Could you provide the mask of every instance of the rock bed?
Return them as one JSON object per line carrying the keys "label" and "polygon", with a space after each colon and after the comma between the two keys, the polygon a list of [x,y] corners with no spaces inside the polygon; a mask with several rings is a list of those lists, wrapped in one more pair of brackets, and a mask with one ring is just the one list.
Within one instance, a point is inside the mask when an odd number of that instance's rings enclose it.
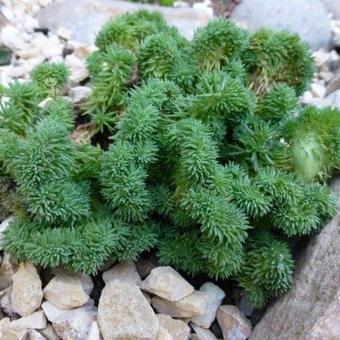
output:
{"label": "rock bed", "polygon": [[[51,339],[93,340],[128,339],[184,340],[191,339],[212,340],[217,338],[209,328],[216,319],[220,329],[213,327],[215,333],[222,334],[224,339],[245,339],[250,336],[252,329],[251,323],[235,305],[222,305],[226,293],[212,282],[206,282],[197,290],[177,272],[171,267],[157,267],[149,260],[139,260],[136,264],[127,262],[116,264],[101,274],[104,286],[101,292],[89,276],[84,274],[72,274],[62,270],[39,270],[30,263],[15,263],[5,254],[0,269],[0,286],[1,290],[0,305],[3,313],[0,323],[0,339],[28,339],[32,340]],[[98,295],[99,299],[95,301],[92,295]]]}

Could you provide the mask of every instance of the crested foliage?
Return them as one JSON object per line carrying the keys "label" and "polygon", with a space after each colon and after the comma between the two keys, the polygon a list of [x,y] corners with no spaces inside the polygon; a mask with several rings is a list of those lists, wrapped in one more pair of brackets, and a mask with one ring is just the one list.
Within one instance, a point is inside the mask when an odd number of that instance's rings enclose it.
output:
{"label": "crested foliage", "polygon": [[22,83],[15,82],[1,91],[0,118],[0,172],[1,176],[0,211],[1,219],[11,212],[16,215],[5,235],[5,249],[14,257],[46,267],[64,266],[71,270],[95,274],[109,257],[119,260],[136,260],[141,253],[152,250],[156,253],[161,264],[173,266],[192,275],[205,274],[212,278],[236,280],[256,307],[263,307],[270,299],[286,292],[292,283],[294,263],[292,253],[297,238],[315,233],[335,214],[336,202],[326,183],[333,170],[340,165],[340,111],[330,108],[303,107],[297,98],[308,88],[314,69],[311,54],[306,44],[293,34],[262,29],[252,34],[221,18],[211,20],[206,27],[197,30],[191,42],[187,41],[157,13],[141,10],[106,23],[96,37],[97,50],[87,58],[92,92],[88,102],[75,110],[61,94],[69,76],[63,64],[47,63],[40,65],[33,70],[30,81]]}

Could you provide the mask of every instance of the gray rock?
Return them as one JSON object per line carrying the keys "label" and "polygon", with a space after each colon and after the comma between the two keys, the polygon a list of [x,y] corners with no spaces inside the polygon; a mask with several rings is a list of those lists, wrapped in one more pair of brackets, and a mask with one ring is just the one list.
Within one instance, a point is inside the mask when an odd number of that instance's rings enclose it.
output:
{"label": "gray rock", "polygon": [[[251,340],[276,339],[284,340],[297,339],[301,340],[318,339],[338,339],[340,335],[334,336],[339,330],[339,322],[334,314],[334,310],[338,310],[337,314],[339,315],[340,305],[339,297],[340,267],[339,245],[340,231],[340,211],[336,216],[327,224],[320,234],[313,238],[301,257],[296,266],[295,275],[293,286],[286,295],[282,296],[276,303],[269,308],[260,322],[255,328]],[[333,180],[331,186],[337,197],[338,201],[338,206],[340,209],[340,179],[338,178]],[[324,334],[320,338],[316,334]],[[333,309],[333,315],[330,313]]]}
{"label": "gray rock", "polygon": [[340,18],[340,0],[322,0],[326,7],[328,11],[328,12],[332,13],[333,17],[334,18],[339,20]]}
{"label": "gray rock", "polygon": [[37,16],[41,27],[48,28],[55,32],[62,26],[71,31],[71,39],[82,42],[93,43],[97,32],[106,21],[123,13],[132,11],[142,8],[152,10],[156,10],[163,13],[169,24],[176,26],[184,36],[190,39],[193,35],[195,29],[201,26],[205,26],[210,18],[210,14],[203,10],[188,8],[174,8],[145,5],[122,1],[102,0],[62,0],[51,4],[40,11]]}
{"label": "gray rock", "polygon": [[252,32],[262,27],[270,27],[276,29],[287,29],[292,32],[297,33],[311,45],[312,49],[316,50],[323,47],[327,49],[330,47],[332,39],[330,21],[327,11],[321,0],[284,0],[272,0],[268,1],[258,0],[243,0],[235,9],[232,13],[231,20],[247,26]]}

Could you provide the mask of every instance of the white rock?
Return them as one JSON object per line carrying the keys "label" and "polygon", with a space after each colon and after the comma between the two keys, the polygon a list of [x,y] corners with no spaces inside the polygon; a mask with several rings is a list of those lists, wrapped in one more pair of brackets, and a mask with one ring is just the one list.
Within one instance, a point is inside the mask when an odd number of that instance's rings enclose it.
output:
{"label": "white rock", "polygon": [[33,46],[29,46],[25,48],[17,53],[20,58],[27,59],[35,58],[39,56],[40,52],[40,49],[37,47]]}
{"label": "white rock", "polygon": [[161,326],[166,329],[173,338],[175,340],[185,340],[189,339],[190,333],[190,328],[184,321],[180,320],[173,319],[168,315],[160,314],[156,315],[159,321],[160,326]]}
{"label": "white rock", "polygon": [[7,72],[5,72],[3,71],[4,67],[2,67],[2,69],[0,71],[0,84],[6,87],[10,86],[9,85],[13,80],[8,76]]}
{"label": "white rock", "polygon": [[149,304],[146,300],[137,286],[127,281],[114,280],[104,287],[99,301],[98,312],[98,323],[104,340],[129,339],[141,340],[150,339],[156,339],[159,325],[158,320]]}
{"label": "white rock", "polygon": [[57,38],[54,37],[50,37],[52,38],[47,39],[46,43],[41,47],[41,53],[45,58],[49,59],[53,57],[62,55],[63,50],[63,46],[60,43]]}
{"label": "white rock", "polygon": [[209,328],[214,320],[219,306],[220,306],[225,295],[224,291],[214,284],[209,281],[201,286],[200,291],[207,293],[209,297],[207,306],[206,307],[206,311],[201,315],[192,317],[192,322],[199,326],[206,328]]}
{"label": "white rock", "polygon": [[85,293],[83,285],[80,278],[76,276],[60,273],[58,273],[48,284],[43,291],[45,299],[61,309],[70,309],[82,306],[89,300],[89,296]]}
{"label": "white rock", "polygon": [[78,83],[88,78],[89,74],[87,68],[86,70],[86,65],[84,60],[79,59],[79,58],[72,54],[66,56],[65,61],[66,65],[70,68],[71,75],[70,76],[70,80],[74,83]]}
{"label": "white rock", "polygon": [[13,276],[13,285],[11,293],[11,301],[13,309],[21,316],[27,316],[31,314],[40,307],[43,298],[42,285],[40,278],[35,267],[31,263],[25,262],[27,263],[20,263],[19,269]]}
{"label": "white rock", "polygon": [[99,328],[98,323],[97,321],[93,321],[90,327],[86,340],[101,340],[101,337]]}
{"label": "white rock", "polygon": [[[28,333],[29,337],[29,340],[47,340],[42,334],[37,331],[33,329],[30,329]],[[48,340],[50,340],[49,338]]]}
{"label": "white rock", "polygon": [[217,319],[223,333],[224,339],[237,340],[244,340],[250,337],[252,331],[252,327],[250,322],[239,310],[236,306],[230,305],[224,305],[220,306],[217,314]]}
{"label": "white rock", "polygon": [[310,92],[312,91],[306,91],[302,96],[300,99],[301,102],[305,104],[309,104],[315,99],[312,93]]}
{"label": "white rock", "polygon": [[9,68],[8,72],[8,76],[12,78],[20,78],[24,76],[28,73],[28,69],[23,65],[15,66],[11,65]]}
{"label": "white rock", "polygon": [[197,10],[203,11],[207,13],[207,15],[212,16],[213,16],[213,9],[206,4],[207,3],[201,2],[197,2],[195,3],[194,3],[192,7]]}
{"label": "white rock", "polygon": [[171,301],[178,301],[191,294],[194,292],[194,287],[190,284],[178,273],[172,268],[168,266],[164,267],[158,267],[153,269],[148,277],[144,280],[142,285],[142,289],[165,299]]}
{"label": "white rock", "polygon": [[322,68],[325,64],[326,65],[329,59],[329,53],[324,50],[325,49],[321,49],[313,53],[313,57],[314,57],[315,64],[318,68]]}
{"label": "white rock", "polygon": [[56,333],[52,326],[53,325],[48,324],[46,328],[42,330],[38,331],[48,340],[60,340],[60,338]]}
{"label": "white rock", "polygon": [[197,336],[197,339],[202,340],[217,340],[217,339],[213,333],[209,330],[198,326],[194,324],[191,325]]}
{"label": "white rock", "polygon": [[105,283],[106,284],[107,284],[115,280],[127,281],[132,283],[140,287],[142,286],[142,282],[137,271],[135,264],[132,262],[123,262],[116,265],[107,271],[102,274],[102,277]]}
{"label": "white rock", "polygon": [[31,31],[35,28],[37,28],[39,27],[39,23],[37,19],[36,19],[31,16],[27,15],[24,17],[23,24],[26,30]]}
{"label": "white rock", "polygon": [[0,339],[7,340],[25,340],[27,336],[27,329],[25,328],[20,328],[14,327],[12,326],[9,318],[5,318],[0,321]]}
{"label": "white rock", "polygon": [[10,22],[15,23],[15,17],[13,11],[11,7],[3,6],[2,5],[1,12],[6,19]]}
{"label": "white rock", "polygon": [[18,50],[23,49],[25,45],[24,42],[20,36],[20,34],[16,27],[15,27],[11,25],[6,25],[1,31],[0,35],[0,39],[3,45],[4,45],[14,50]]}
{"label": "white rock", "polygon": [[57,32],[57,35],[61,38],[65,40],[69,40],[71,37],[72,32],[65,27],[62,26],[58,28],[56,34]]}
{"label": "white rock", "polygon": [[38,48],[39,50],[47,43],[48,39],[43,33],[38,32],[38,33],[35,34],[31,42],[32,47]]}
{"label": "white rock", "polygon": [[175,339],[173,337],[164,327],[160,326],[159,327],[157,335],[156,340],[171,340]]}
{"label": "white rock", "polygon": [[190,4],[186,2],[182,1],[174,1],[173,6],[173,7],[177,8],[181,8],[190,7]]}
{"label": "white rock", "polygon": [[22,60],[25,67],[27,71],[27,72],[31,72],[34,67],[40,64],[45,61],[44,57],[43,57],[39,55],[39,56],[24,60],[24,59]]}
{"label": "white rock", "polygon": [[[62,275],[66,274],[73,277],[80,279],[81,283],[86,294],[90,296],[91,292],[92,293],[94,286],[94,284],[91,278],[88,274],[82,273],[77,273],[67,272],[64,270],[59,269],[55,269],[51,272],[55,275],[62,274]],[[67,97],[63,97],[68,100],[69,98]],[[48,102],[47,105],[49,104]]]}
{"label": "white rock", "polygon": [[209,297],[207,293],[196,291],[194,293],[186,297],[179,301],[169,301],[159,297],[154,297],[152,300],[152,306],[160,313],[169,315],[173,317],[184,318],[190,318],[194,316],[203,314],[205,312]]}
{"label": "white rock", "polygon": [[317,83],[312,83],[311,86],[311,91],[314,97],[321,98],[323,98],[325,96],[326,92],[327,91],[325,86]]}
{"label": "white rock", "polygon": [[12,321],[11,325],[15,327],[22,328],[43,329],[47,327],[47,322],[46,317],[43,311],[41,310],[40,310],[28,316]]}
{"label": "white rock", "polygon": [[47,301],[42,304],[42,307],[48,320],[52,322],[53,328],[58,335],[63,339],[81,340],[86,339],[93,321],[95,321],[97,313],[97,309],[93,306],[95,305],[89,303],[81,307],[70,310],[63,310],[55,306]]}
{"label": "white rock", "polygon": [[[7,229],[10,223],[13,219],[13,216],[10,216],[1,222],[0,227],[0,250],[4,249],[3,248],[4,237],[4,233]],[[0,272],[0,277],[1,275],[1,270]],[[1,281],[1,277],[0,279]]]}
{"label": "white rock", "polygon": [[86,86],[77,86],[72,88],[71,87],[70,94],[69,92],[72,102],[72,103],[77,104],[85,102],[90,96],[92,91],[91,88],[90,88]]}

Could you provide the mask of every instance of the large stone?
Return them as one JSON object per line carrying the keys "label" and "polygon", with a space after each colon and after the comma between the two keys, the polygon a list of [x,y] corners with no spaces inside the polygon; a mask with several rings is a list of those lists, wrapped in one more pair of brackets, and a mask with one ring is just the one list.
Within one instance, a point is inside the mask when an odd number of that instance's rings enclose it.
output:
{"label": "large stone", "polygon": [[192,324],[192,327],[196,334],[197,338],[197,339],[202,340],[217,340],[216,336],[209,330],[198,326],[194,324]]}
{"label": "large stone", "polygon": [[17,272],[13,276],[13,284],[11,294],[10,296],[13,309],[15,312],[22,316],[27,316],[31,314],[40,307],[43,298],[42,285],[39,275],[35,267],[31,263],[25,262],[27,263],[21,263]]}
{"label": "large stone", "polygon": [[[29,337],[29,340],[46,340],[46,337],[45,337],[40,333],[34,329],[30,329],[28,333]],[[48,340],[50,340],[49,338]]]}
{"label": "large stone", "polygon": [[250,321],[240,312],[236,306],[230,305],[224,305],[220,306],[217,314],[217,319],[220,326],[223,334],[223,338],[226,340],[244,340],[250,337],[252,331],[252,327]]}
{"label": "large stone", "polygon": [[205,26],[212,15],[201,9],[185,8],[175,8],[163,7],[155,5],[145,5],[122,1],[106,0],[82,0],[81,2],[77,0],[63,0],[51,4],[39,12],[37,17],[41,27],[46,27],[57,33],[58,27],[63,26],[72,32],[71,39],[82,42],[93,43],[96,34],[105,22],[111,18],[117,17],[118,15],[140,9],[156,10],[163,13],[169,24],[177,27],[185,37],[191,38],[194,32],[198,27]]}
{"label": "large stone", "polygon": [[340,4],[339,0],[322,0],[325,5],[327,10],[332,14],[333,18],[340,20]]}
{"label": "large stone", "polygon": [[97,321],[93,321],[90,327],[86,340],[101,340],[101,336],[98,323]]}
{"label": "large stone", "polygon": [[185,340],[189,339],[190,333],[190,328],[185,322],[181,320],[172,319],[169,315],[159,314],[157,316],[160,326],[161,326],[167,330],[169,334],[174,338],[172,339],[181,340]]}
{"label": "large stone", "polygon": [[48,324],[46,328],[42,330],[39,331],[46,339],[51,340],[60,340],[60,338],[55,331],[52,326],[53,325]]}
{"label": "large stone", "polygon": [[18,328],[26,328],[39,329],[43,329],[47,327],[47,322],[46,317],[43,311],[41,310],[40,310],[28,316],[12,321],[11,325]]}
{"label": "large stone", "polygon": [[116,265],[107,271],[102,274],[102,277],[106,285],[107,284],[117,279],[123,281],[128,281],[140,287],[142,286],[142,281],[137,271],[135,264],[132,262],[123,262]]}
{"label": "large stone", "polygon": [[85,305],[81,307],[70,310],[63,310],[58,307],[47,301],[42,304],[42,307],[48,320],[52,322],[53,328],[60,338],[64,339],[81,340],[86,339],[93,321],[95,321],[97,313],[97,310],[93,304],[89,302]]}
{"label": "large stone", "polygon": [[174,340],[173,336],[162,326],[159,326],[158,332],[157,335],[156,340]]}
{"label": "large stone", "polygon": [[194,287],[190,284],[178,273],[172,267],[167,266],[165,267],[158,267],[153,269],[150,274],[143,282],[142,289],[165,299],[169,301],[178,301],[188,296],[194,292]]}
{"label": "large stone", "polygon": [[5,318],[0,321],[0,339],[7,340],[26,340],[27,336],[27,329],[25,328],[20,328],[12,326],[12,325],[9,318]]}
{"label": "large stone", "polygon": [[48,284],[44,289],[44,296],[46,300],[52,303],[56,306],[62,309],[70,309],[82,306],[89,300],[89,296],[85,292],[81,280],[79,276],[58,273]]}
{"label": "large stone", "polygon": [[98,320],[100,329],[104,340],[114,340],[118,339],[152,340],[156,338],[158,330],[159,324],[158,320],[149,304],[138,287],[130,282],[126,282],[118,280],[114,280],[104,287],[100,299],[98,309]]}
{"label": "large stone", "polygon": [[326,9],[321,0],[284,0],[272,0],[268,1],[258,0],[243,0],[235,9],[232,13],[231,19],[246,27],[252,31],[254,31],[262,27],[269,27],[280,30],[285,29],[300,35],[302,39],[307,41],[315,51],[321,47],[328,48],[331,44],[331,31],[330,20]]}
{"label": "large stone", "polygon": [[[251,340],[274,339],[287,340],[293,339],[306,340],[312,339],[311,331],[320,334],[333,334],[338,331],[339,321],[336,320],[337,316],[330,315],[331,311],[339,310],[340,306],[339,302],[340,264],[339,248],[340,230],[340,212],[328,223],[320,233],[313,238],[303,253],[296,266],[294,281],[292,288],[266,311],[266,313],[260,322],[255,328]],[[333,180],[331,186],[337,197],[338,201],[338,210],[340,207],[340,179],[338,178]],[[336,339],[339,337],[326,337],[317,338],[320,339]]]}
{"label": "large stone", "polygon": [[190,318],[197,315],[201,315],[205,312],[209,297],[207,293],[196,291],[194,293],[186,297],[179,301],[169,301],[165,299],[158,297],[154,297],[152,300],[152,305],[158,312],[163,314],[167,314],[173,317],[184,318]]}
{"label": "large stone", "polygon": [[206,307],[206,311],[201,315],[192,317],[192,322],[199,326],[206,328],[209,328],[215,319],[218,307],[220,306],[225,295],[224,291],[214,284],[209,281],[201,286],[200,291],[207,293],[209,297],[207,306]]}

